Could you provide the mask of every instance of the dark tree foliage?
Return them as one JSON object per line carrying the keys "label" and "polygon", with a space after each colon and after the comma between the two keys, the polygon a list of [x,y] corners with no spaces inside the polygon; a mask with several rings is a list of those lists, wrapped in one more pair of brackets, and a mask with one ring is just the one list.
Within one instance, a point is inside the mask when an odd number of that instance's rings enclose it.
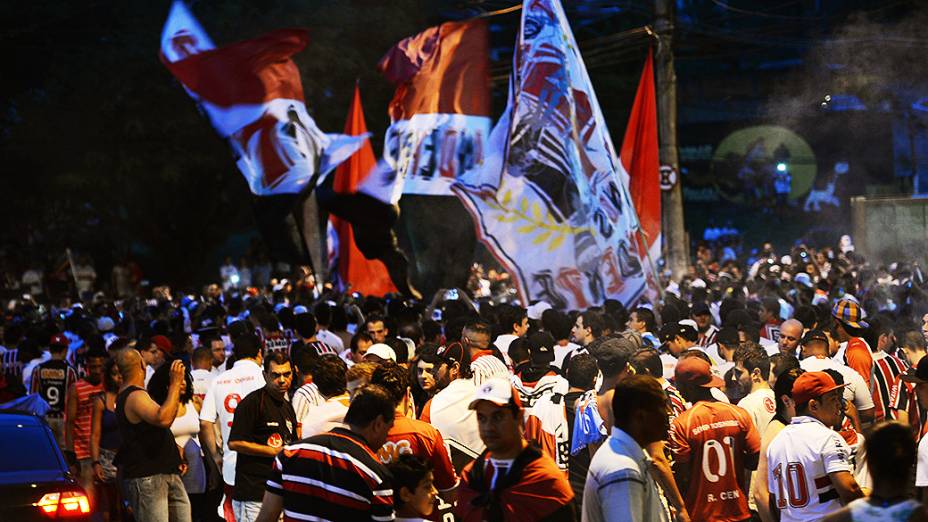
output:
{"label": "dark tree foliage", "polygon": [[[130,0],[125,2],[22,2],[6,6],[0,33],[8,63],[0,91],[0,153],[3,163],[0,245],[15,256],[39,256],[45,262],[58,263],[67,247],[91,253],[102,269],[131,250],[141,257],[148,275],[188,283],[212,274],[219,252],[230,237],[250,230],[253,224],[249,191],[233,161],[231,151],[158,59],[160,35],[171,2]],[[295,58],[302,74],[307,106],[321,128],[329,132],[341,132],[355,80],[359,80],[376,148],[387,124],[385,109],[393,88],[378,76],[374,66],[385,51],[399,39],[422,28],[428,14],[414,1],[285,1],[196,1],[191,7],[217,45],[250,38],[280,27],[308,27],[311,44]]]}

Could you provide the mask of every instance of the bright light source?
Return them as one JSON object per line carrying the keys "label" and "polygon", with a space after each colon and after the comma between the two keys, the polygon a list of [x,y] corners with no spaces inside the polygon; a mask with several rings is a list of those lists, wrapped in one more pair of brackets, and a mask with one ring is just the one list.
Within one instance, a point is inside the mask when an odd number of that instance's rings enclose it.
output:
{"label": "bright light source", "polygon": [[826,102],[831,101],[831,95],[827,94],[824,97],[824,99]]}
{"label": "bright light source", "polygon": [[232,274],[230,277],[230,279],[231,283],[237,285],[240,281],[240,276],[237,274]]}
{"label": "bright light source", "polygon": [[776,167],[777,171],[781,172],[785,172],[787,171],[787,167],[786,163],[781,162],[776,165]]}
{"label": "bright light source", "polygon": [[44,514],[61,518],[66,518],[86,515],[90,513],[89,499],[82,491],[66,491],[61,493],[50,493],[46,494],[37,502],[32,505],[38,507]]}

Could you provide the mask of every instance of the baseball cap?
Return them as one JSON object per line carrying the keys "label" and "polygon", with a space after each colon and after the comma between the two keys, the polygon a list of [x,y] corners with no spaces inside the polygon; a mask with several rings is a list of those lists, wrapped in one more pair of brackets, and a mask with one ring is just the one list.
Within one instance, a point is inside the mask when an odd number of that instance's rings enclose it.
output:
{"label": "baseball cap", "polygon": [[554,361],[555,357],[553,349],[555,341],[552,335],[546,332],[539,332],[532,334],[529,338],[529,351],[532,362],[550,363]]}
{"label": "baseball cap", "polygon": [[853,328],[859,329],[868,328],[869,324],[863,320],[864,314],[863,310],[859,304],[849,299],[843,298],[836,303],[832,310],[832,316],[844,324]]}
{"label": "baseball cap", "polygon": [[394,350],[388,345],[381,343],[376,343],[369,347],[365,354],[365,357],[372,355],[384,360],[390,360],[396,363],[396,355]]}
{"label": "baseball cap", "polygon": [[531,320],[540,320],[543,313],[547,310],[553,308],[550,304],[544,301],[540,301],[530,306],[527,309],[527,317]]}
{"label": "baseball cap", "polygon": [[807,332],[802,338],[800,342],[803,345],[816,341],[823,342],[827,344],[829,343],[829,339],[822,330],[814,329]]}
{"label": "baseball cap", "polygon": [[795,283],[800,284],[808,288],[813,288],[814,286],[811,278],[808,273],[800,272],[795,275],[794,279],[793,279]]}
{"label": "baseball cap", "polygon": [[678,385],[684,384],[695,385],[708,388],[716,388],[724,386],[724,382],[720,377],[713,375],[710,364],[704,360],[698,357],[688,357],[678,361],[675,368],[675,383]]}
{"label": "baseball cap", "polygon": [[668,323],[661,326],[658,333],[659,340],[663,343],[666,343],[673,340],[679,332],[679,327],[678,323]]}
{"label": "baseball cap", "polygon": [[450,365],[455,362],[463,364],[465,357],[464,347],[460,344],[462,343],[454,342],[447,345],[439,347],[436,353],[436,355]]}
{"label": "baseball cap", "polygon": [[692,305],[691,310],[691,315],[696,316],[702,315],[706,315],[710,314],[710,309],[708,305],[704,302],[697,302]]}
{"label": "baseball cap", "polygon": [[101,332],[108,332],[114,329],[115,325],[113,319],[107,316],[102,316],[97,321],[97,329]]}
{"label": "baseball cap", "polygon": [[678,322],[678,331],[681,336],[687,333],[687,330],[691,330],[688,333],[691,335],[698,332],[698,325],[691,319],[684,319]]}
{"label": "baseball cap", "polygon": [[518,394],[513,388],[509,380],[502,378],[496,377],[485,380],[477,389],[474,398],[469,404],[468,409],[474,410],[480,401],[488,401],[500,407],[507,406],[511,404],[521,409],[522,405]]}
{"label": "baseball cap", "polygon": [[64,334],[58,333],[59,334],[52,335],[49,342],[49,346],[62,346],[66,347],[70,345],[70,342]]}
{"label": "baseball cap", "polygon": [[151,338],[151,342],[161,351],[167,356],[171,356],[173,351],[173,345],[171,341],[166,336],[162,335],[156,335]]}
{"label": "baseball cap", "polygon": [[922,357],[916,367],[911,368],[901,375],[900,377],[903,381],[918,384],[928,383],[928,357]]}
{"label": "baseball cap", "polygon": [[792,393],[793,400],[798,404],[802,404],[807,402],[812,399],[816,399],[834,390],[841,389],[847,385],[837,385],[832,377],[824,372],[806,372],[799,376],[793,384]]}

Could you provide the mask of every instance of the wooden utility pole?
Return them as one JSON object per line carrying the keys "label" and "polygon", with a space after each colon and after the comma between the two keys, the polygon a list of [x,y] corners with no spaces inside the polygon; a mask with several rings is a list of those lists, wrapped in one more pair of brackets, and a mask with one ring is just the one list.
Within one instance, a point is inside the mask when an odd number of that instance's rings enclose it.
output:
{"label": "wooden utility pole", "polygon": [[655,0],[655,22],[654,26],[659,42],[655,57],[656,77],[657,105],[660,147],[659,153],[661,165],[671,167],[676,174],[676,181],[671,190],[662,192],[662,232],[666,247],[667,266],[671,269],[674,280],[678,280],[686,273],[689,259],[689,255],[684,225],[683,206],[676,132],[677,111],[676,82],[672,44],[674,24],[674,0]]}

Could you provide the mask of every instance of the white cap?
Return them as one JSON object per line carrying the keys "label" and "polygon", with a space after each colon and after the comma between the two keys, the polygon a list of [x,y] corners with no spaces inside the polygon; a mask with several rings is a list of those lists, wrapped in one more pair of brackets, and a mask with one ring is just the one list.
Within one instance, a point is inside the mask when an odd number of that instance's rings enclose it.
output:
{"label": "white cap", "polygon": [[678,324],[683,325],[689,326],[698,331],[698,326],[696,322],[694,320],[690,319],[683,319],[678,322]]}
{"label": "white cap", "polygon": [[407,360],[415,358],[416,353],[416,346],[413,340],[409,338],[405,337],[396,337],[406,345],[407,353]]}
{"label": "white cap", "polygon": [[527,308],[527,315],[530,320],[540,320],[544,312],[552,308],[550,304],[544,301],[540,301],[532,305]]}
{"label": "white cap", "polygon": [[800,272],[795,275],[794,279],[793,279],[795,283],[800,284],[808,288],[813,288],[814,285],[809,274],[804,272]]}
{"label": "white cap", "polygon": [[365,354],[365,357],[372,355],[376,356],[384,360],[390,360],[396,363],[396,355],[393,349],[388,345],[381,343],[376,343],[369,347]]}
{"label": "white cap", "polygon": [[695,278],[689,285],[693,288],[706,288],[707,286],[706,282],[703,279],[699,278]]}
{"label": "white cap", "polygon": [[293,310],[293,314],[296,315],[306,313],[310,312],[309,311],[307,307],[302,305],[296,305]]}
{"label": "white cap", "polygon": [[103,332],[108,332],[114,329],[115,325],[113,320],[107,316],[102,316],[97,321],[97,327],[98,331]]}
{"label": "white cap", "polygon": [[492,378],[483,382],[477,389],[474,398],[470,403],[468,409],[475,409],[478,402],[485,400],[493,403],[499,406],[505,406],[514,401],[516,405],[521,407],[521,403],[517,397],[514,398],[514,391],[512,385],[509,380],[501,378]]}

